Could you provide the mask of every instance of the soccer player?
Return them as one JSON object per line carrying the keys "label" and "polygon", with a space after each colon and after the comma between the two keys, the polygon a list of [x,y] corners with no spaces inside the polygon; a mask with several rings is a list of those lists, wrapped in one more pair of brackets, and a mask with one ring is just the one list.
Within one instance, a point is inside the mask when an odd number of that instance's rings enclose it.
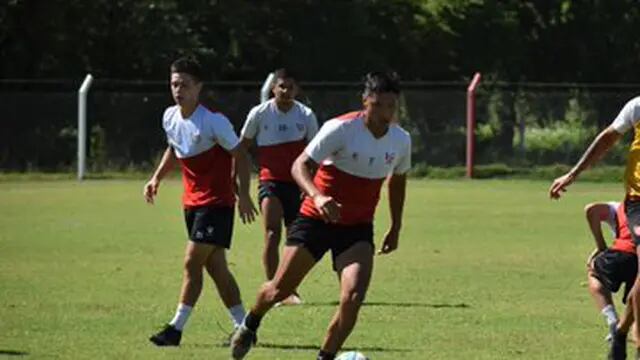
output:
{"label": "soccer player", "polygon": [[[603,315],[609,329],[608,339],[612,339],[615,334],[618,318],[612,299],[612,292],[617,292],[621,285],[625,284],[622,301],[626,303],[627,296],[636,278],[638,262],[632,237],[628,227],[626,216],[623,204],[616,202],[593,203],[586,206],[585,211],[588,224],[597,248],[592,253],[587,262],[589,291],[594,299],[598,308]],[[615,238],[611,247],[607,249],[601,226],[601,222],[607,223],[611,229]]]}
{"label": "soccer player", "polygon": [[[362,98],[364,109],[327,121],[294,163],[292,170],[293,177],[306,195],[298,216],[290,227],[282,260],[273,279],[265,283],[258,292],[255,304],[245,318],[243,325],[237,328],[231,340],[232,355],[233,359],[242,359],[256,340],[256,334],[262,318],[275,303],[289,296],[326,252],[331,251],[333,265],[340,282],[340,300],[336,313],[331,321],[317,359],[324,360],[333,359],[354,327],[361,306],[367,291],[372,271],[374,250],[373,237],[373,219],[382,184],[388,178],[389,203],[391,216],[390,228],[386,233],[379,253],[386,254],[395,250],[398,246],[406,188],[406,174],[410,168],[411,146],[410,135],[397,124],[392,123],[398,104],[400,86],[396,74],[375,72],[366,75]],[[316,168],[315,178],[311,175]]]}
{"label": "soccer player", "polygon": [[[247,150],[253,143],[257,143],[258,160],[260,168],[259,177],[259,205],[262,211],[265,235],[264,240],[265,244],[262,258],[267,280],[272,280],[279,262],[279,245],[281,236],[282,222],[287,229],[299,211],[301,200],[301,193],[291,174],[291,167],[294,161],[303,150],[305,146],[315,135],[318,129],[316,117],[311,109],[295,100],[298,88],[294,75],[284,69],[277,69],[275,73],[275,81],[272,91],[275,98],[254,107],[249,113],[241,132],[241,142]],[[282,302],[282,304],[298,304],[302,302],[296,292]]]}
{"label": "soccer player", "polygon": [[153,204],[161,181],[177,162],[181,165],[184,190],[182,198],[185,220],[189,238],[185,253],[183,282],[178,306],[174,317],[161,331],[150,337],[150,341],[159,346],[179,346],[183,329],[201,292],[203,280],[203,266],[207,269],[217,288],[222,301],[228,309],[235,326],[240,325],[245,313],[237,284],[227,265],[225,252],[230,246],[233,228],[235,195],[233,190],[235,182],[232,175],[233,165],[238,178],[238,209],[243,222],[252,222],[257,212],[249,195],[250,172],[248,159],[245,149],[241,146],[230,122],[224,115],[212,112],[199,104],[199,96],[202,86],[202,69],[196,60],[189,58],[180,58],[170,66],[170,89],[176,105],[165,109],[162,122],[168,141],[168,146],[155,172],[144,188],[143,194],[147,202]]}
{"label": "soccer player", "polygon": [[[599,133],[596,138],[584,153],[582,157],[570,171],[554,180],[549,190],[549,194],[552,199],[559,199],[568,186],[572,184],[585,169],[592,165],[617,143],[624,133],[633,128],[635,133],[634,138],[628,154],[625,176],[625,185],[626,195],[624,204],[629,228],[636,247],[636,254],[638,254],[638,244],[640,244],[640,170],[640,130],[640,97],[635,97],[626,103],[618,115],[610,125]],[[619,326],[612,341],[609,355],[610,359],[624,359],[626,355],[626,343],[627,329]],[[635,283],[629,295],[630,299],[629,304],[635,319],[640,316],[640,283],[637,276]],[[640,339],[637,326],[635,339]],[[640,356],[640,350],[636,353]],[[639,344],[636,343],[637,351]]]}

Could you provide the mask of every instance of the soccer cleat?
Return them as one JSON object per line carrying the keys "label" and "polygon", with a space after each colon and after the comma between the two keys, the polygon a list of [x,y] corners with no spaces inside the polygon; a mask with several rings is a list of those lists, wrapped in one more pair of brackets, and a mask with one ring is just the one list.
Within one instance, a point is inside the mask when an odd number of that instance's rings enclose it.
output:
{"label": "soccer cleat", "polygon": [[626,334],[616,333],[612,338],[610,346],[610,350],[608,356],[608,360],[622,360],[626,359]]}
{"label": "soccer cleat", "polygon": [[243,325],[237,327],[231,339],[231,348],[232,358],[235,360],[239,360],[244,358],[251,348],[257,342],[257,338],[256,333]]}
{"label": "soccer cleat", "polygon": [[179,346],[181,339],[182,332],[177,329],[171,325],[167,324],[161,331],[151,336],[149,339],[151,342],[158,346]]}

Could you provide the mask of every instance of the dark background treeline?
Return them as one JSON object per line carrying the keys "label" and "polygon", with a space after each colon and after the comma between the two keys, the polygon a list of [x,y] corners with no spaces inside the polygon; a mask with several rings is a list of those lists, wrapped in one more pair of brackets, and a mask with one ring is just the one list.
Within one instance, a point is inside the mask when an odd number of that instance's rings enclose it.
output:
{"label": "dark background treeline", "polygon": [[363,73],[374,68],[396,68],[406,80],[463,80],[478,70],[495,79],[507,81],[570,82],[640,82],[640,38],[637,33],[640,22],[640,2],[636,0],[555,0],[537,1],[515,0],[152,0],[4,0],[0,2],[0,78],[79,78],[89,71],[99,78],[165,80],[167,63],[179,53],[195,52],[210,71],[210,80],[260,80],[274,67],[284,65],[291,67],[305,80],[358,80]]}
{"label": "dark background treeline", "polygon": [[[640,0],[597,1],[389,0],[255,0],[155,0],[0,0],[0,138],[0,170],[72,170],[75,159],[76,93],[83,77],[90,72],[97,79],[89,95],[89,164],[93,171],[150,168],[165,144],[158,120],[165,106],[171,105],[167,83],[169,62],[181,54],[196,54],[208,71],[208,102],[228,115],[238,131],[250,107],[257,103],[259,86],[268,72],[282,65],[294,70],[304,86],[301,100],[313,107],[321,121],[359,106],[360,77],[370,69],[397,69],[406,83],[401,112],[403,124],[414,136],[414,159],[432,166],[451,166],[464,164],[466,82],[476,70],[484,75],[478,98],[478,162],[526,166],[573,162],[598,130],[610,122],[625,101],[639,92],[640,76]],[[625,148],[621,144],[607,162],[621,164]]]}

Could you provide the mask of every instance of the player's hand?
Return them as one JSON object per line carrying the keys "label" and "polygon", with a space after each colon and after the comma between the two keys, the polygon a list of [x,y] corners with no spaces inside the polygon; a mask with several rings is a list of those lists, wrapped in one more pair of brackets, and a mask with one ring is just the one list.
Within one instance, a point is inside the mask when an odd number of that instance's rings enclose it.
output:
{"label": "player's hand", "polygon": [[549,189],[549,194],[550,198],[555,199],[559,199],[564,191],[566,193],[566,187],[573,183],[576,177],[575,175],[570,172],[566,174],[555,179]]}
{"label": "player's hand", "polygon": [[143,195],[144,197],[146,202],[150,204],[154,204],[154,199],[157,194],[160,183],[160,181],[155,178],[153,178],[147,182],[144,187],[143,191]]}
{"label": "player's hand", "polygon": [[254,222],[258,212],[255,207],[251,198],[249,195],[239,195],[238,198],[238,206],[239,214],[241,219],[244,224],[248,224]]}
{"label": "player's hand", "polygon": [[394,251],[398,248],[399,236],[399,230],[390,229],[385,235],[382,245],[380,249],[377,253],[379,255],[386,254],[390,253]]}
{"label": "player's hand", "polygon": [[314,203],[315,207],[319,210],[323,218],[327,222],[336,223],[340,217],[340,212],[341,204],[331,197],[320,194],[316,194],[313,198]]}

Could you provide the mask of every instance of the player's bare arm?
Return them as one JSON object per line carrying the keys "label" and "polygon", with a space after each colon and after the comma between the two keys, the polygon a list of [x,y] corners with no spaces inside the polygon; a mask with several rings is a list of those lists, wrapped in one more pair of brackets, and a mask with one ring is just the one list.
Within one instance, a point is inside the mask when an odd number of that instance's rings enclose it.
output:
{"label": "player's bare arm", "polygon": [[254,221],[257,214],[257,211],[250,196],[249,187],[250,189],[250,163],[247,152],[242,143],[233,148],[230,152],[233,157],[234,163],[234,169],[235,175],[238,181],[237,189],[238,203],[238,208],[242,222],[244,223],[250,223]]}
{"label": "player's bare arm", "polygon": [[325,221],[330,222],[338,222],[340,215],[340,209],[341,205],[331,197],[321,193],[313,183],[313,174],[319,165],[305,153],[303,152],[295,161],[292,167],[292,175],[298,185],[307,195],[313,199],[315,207],[319,210]]}
{"label": "player's bare arm", "polygon": [[590,255],[587,261],[588,266],[596,255],[606,249],[607,245],[602,232],[601,222],[606,221],[609,216],[609,205],[605,203],[592,203],[585,206],[585,216],[595,243],[596,247]]}
{"label": "player's bare arm", "polygon": [[158,189],[161,181],[173,168],[176,162],[176,158],[172,148],[168,146],[164,153],[158,166],[156,170],[151,178],[145,185],[143,191],[143,195],[147,203],[152,204],[154,203],[154,198],[157,194]]}
{"label": "player's bare arm", "polygon": [[621,135],[611,126],[609,126],[598,134],[598,135],[588,148],[584,153],[581,158],[570,171],[554,180],[549,190],[549,196],[553,199],[559,199],[568,186],[574,182],[581,172],[595,163],[610,150],[616,142],[620,139]]}
{"label": "player's bare arm", "polygon": [[406,174],[392,174],[388,180],[388,191],[389,205],[391,218],[389,230],[385,234],[381,249],[378,252],[378,254],[387,254],[397,249],[399,244],[399,235],[402,224],[402,215],[404,206],[406,190]]}

